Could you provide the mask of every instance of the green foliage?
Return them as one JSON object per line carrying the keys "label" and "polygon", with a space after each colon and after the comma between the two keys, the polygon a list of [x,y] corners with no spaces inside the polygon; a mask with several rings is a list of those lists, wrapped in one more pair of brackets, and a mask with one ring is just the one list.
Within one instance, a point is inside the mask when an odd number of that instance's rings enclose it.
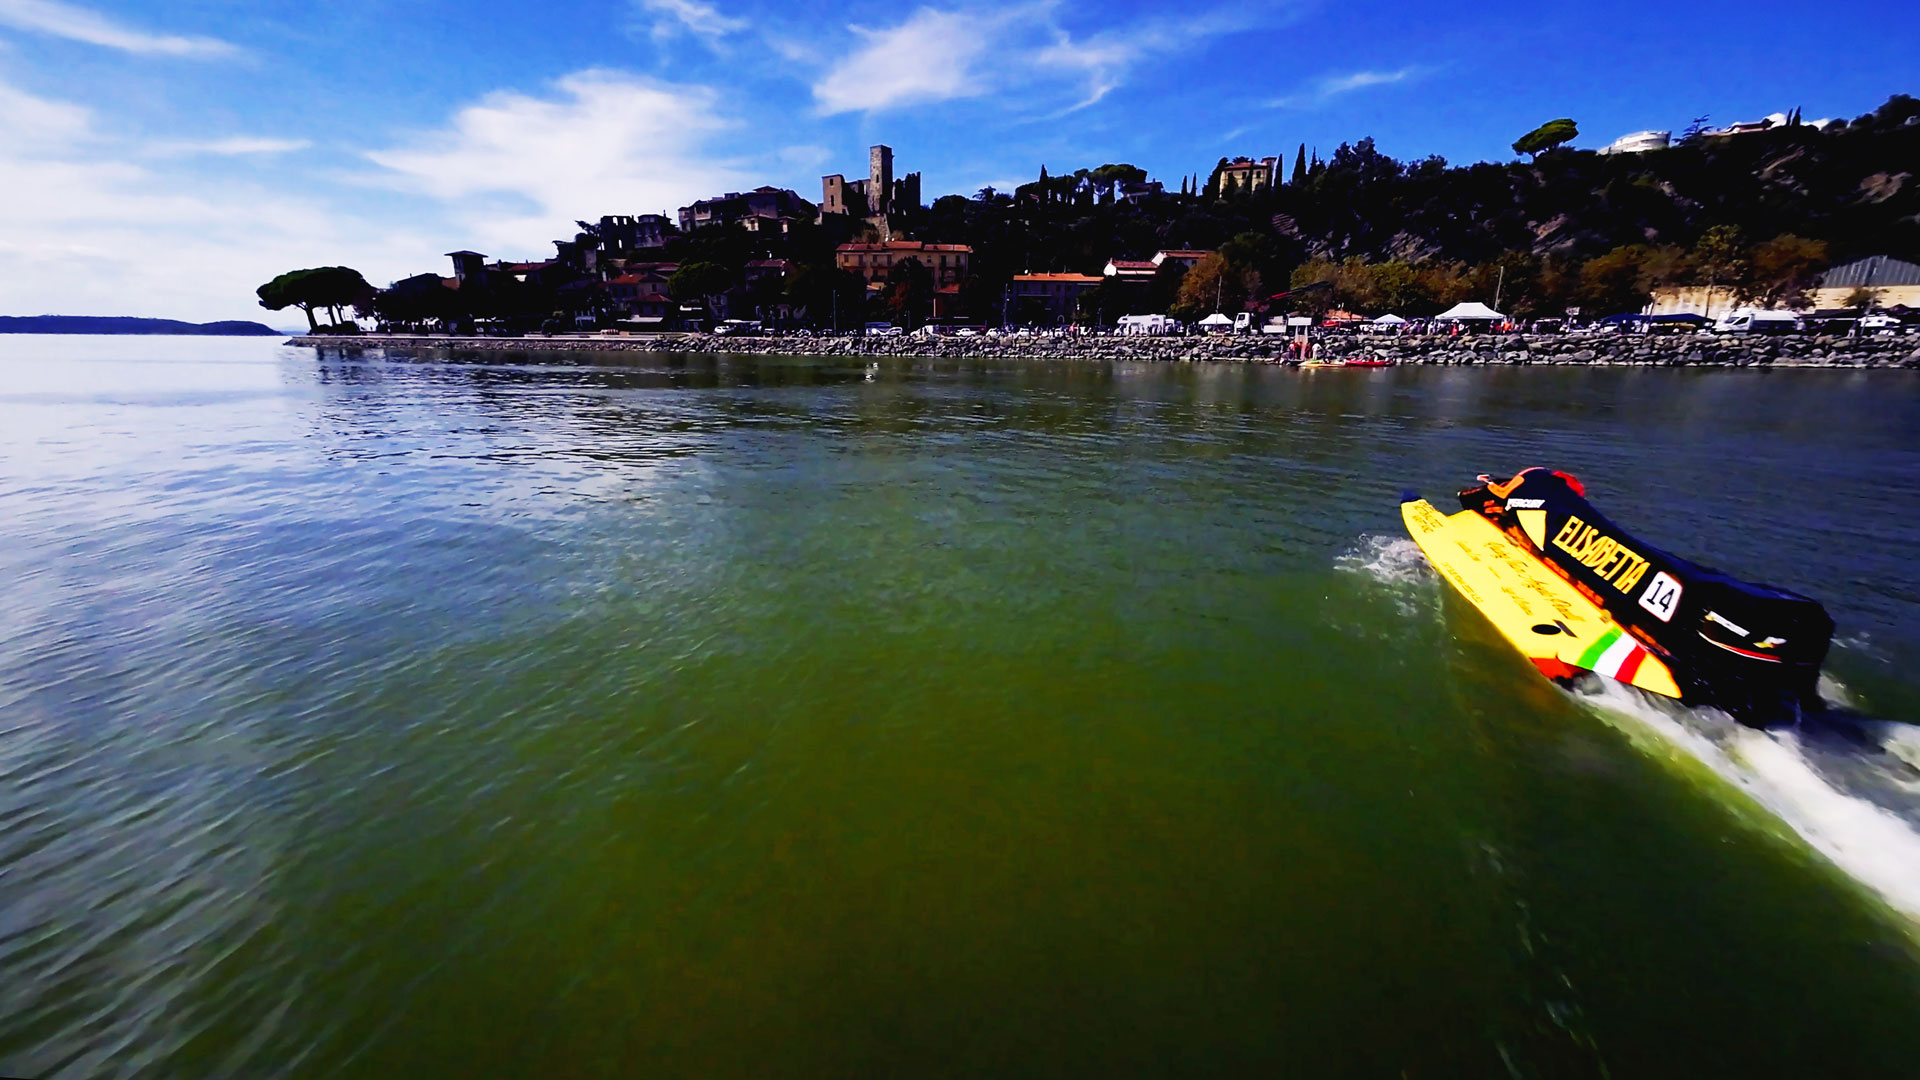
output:
{"label": "green foliage", "polygon": [[704,303],[711,297],[726,293],[732,286],[736,276],[724,264],[708,261],[694,261],[683,264],[668,280],[669,294],[674,300],[684,303]]}
{"label": "green foliage", "polygon": [[1652,251],[1644,245],[1625,245],[1587,261],[1580,269],[1578,279],[1578,297],[1583,310],[1599,317],[1639,312],[1650,302],[1651,280],[1648,269]]}
{"label": "green foliage", "polygon": [[289,271],[258,287],[256,293],[262,308],[278,311],[290,306],[299,307],[307,317],[311,333],[320,331],[314,312],[326,308],[333,313],[332,324],[342,323],[340,310],[368,300],[374,291],[358,271],[344,266],[332,266]]}
{"label": "green foliage", "polygon": [[911,328],[924,322],[929,315],[935,284],[932,271],[917,258],[910,257],[899,260],[889,268],[883,299],[890,315],[897,324]]}
{"label": "green foliage", "polygon": [[1144,182],[1147,178],[1146,170],[1130,164],[1113,164],[1109,163],[1092,170],[1085,174],[1096,183],[1110,184],[1116,181],[1122,181],[1135,183]]}
{"label": "green foliage", "polygon": [[1127,309],[1133,297],[1133,290],[1111,277],[1105,277],[1100,283],[1082,293],[1078,300],[1078,314],[1082,323],[1098,326],[1111,326],[1123,315],[1129,313]]}
{"label": "green foliage", "polygon": [[1743,302],[1759,302],[1769,306],[1805,306],[1810,291],[1830,262],[1827,243],[1790,234],[1781,234],[1751,249],[1744,257],[1748,272],[1736,285],[1736,297]]}
{"label": "green foliage", "polygon": [[1516,140],[1512,147],[1515,152],[1527,154],[1536,158],[1543,153],[1577,138],[1579,133],[1576,123],[1568,117],[1551,120]]}
{"label": "green foliage", "polygon": [[1175,308],[1176,317],[1189,321],[1217,311],[1230,314],[1246,310],[1250,301],[1260,296],[1261,280],[1259,273],[1249,265],[1235,263],[1217,251],[1206,256],[1188,271],[1182,282]]}

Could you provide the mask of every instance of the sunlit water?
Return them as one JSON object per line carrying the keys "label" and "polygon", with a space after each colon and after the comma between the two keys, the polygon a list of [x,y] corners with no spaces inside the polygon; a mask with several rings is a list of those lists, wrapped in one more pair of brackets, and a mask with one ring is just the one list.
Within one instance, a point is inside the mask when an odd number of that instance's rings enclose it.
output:
{"label": "sunlit water", "polygon": [[[322,355],[251,340],[0,338],[0,1074],[30,1076],[1523,1075],[1894,1075],[1912,1071],[1919,1023],[1920,599],[1909,560],[1920,541],[1920,385],[1909,373],[1496,370],[1286,371],[1267,368],[613,357]],[[1763,734],[1619,693],[1571,696],[1539,680],[1399,539],[1397,492],[1414,486],[1441,501],[1475,474],[1539,463],[1578,472],[1604,510],[1657,544],[1824,599],[1841,627],[1827,692],[1851,711],[1841,728]]]}

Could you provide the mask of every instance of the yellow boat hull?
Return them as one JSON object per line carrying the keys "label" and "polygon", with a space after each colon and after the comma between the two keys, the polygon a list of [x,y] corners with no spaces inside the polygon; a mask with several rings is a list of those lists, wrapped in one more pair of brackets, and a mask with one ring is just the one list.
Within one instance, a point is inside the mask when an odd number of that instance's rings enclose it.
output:
{"label": "yellow boat hull", "polygon": [[1445,516],[1425,500],[1413,499],[1402,503],[1404,523],[1431,565],[1517,649],[1549,677],[1564,677],[1589,670],[1656,694],[1679,699],[1681,693],[1669,669],[1596,604],[1522,548],[1482,515],[1468,510]]}

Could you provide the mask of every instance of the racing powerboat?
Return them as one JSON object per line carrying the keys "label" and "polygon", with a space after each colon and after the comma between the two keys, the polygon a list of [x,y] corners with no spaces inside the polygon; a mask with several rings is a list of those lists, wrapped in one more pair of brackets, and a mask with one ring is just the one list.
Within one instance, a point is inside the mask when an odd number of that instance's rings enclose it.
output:
{"label": "racing powerboat", "polygon": [[1626,533],[1591,506],[1580,481],[1563,472],[1531,467],[1503,483],[1481,475],[1479,485],[1459,493],[1462,511],[1447,516],[1410,493],[1403,498],[1402,515],[1413,537],[1435,568],[1547,677],[1568,684],[1591,672],[1693,706],[1716,706],[1751,727],[1786,723],[1822,707],[1815,687],[1835,626],[1820,603],[1797,593],[1745,581],[1667,553]]}

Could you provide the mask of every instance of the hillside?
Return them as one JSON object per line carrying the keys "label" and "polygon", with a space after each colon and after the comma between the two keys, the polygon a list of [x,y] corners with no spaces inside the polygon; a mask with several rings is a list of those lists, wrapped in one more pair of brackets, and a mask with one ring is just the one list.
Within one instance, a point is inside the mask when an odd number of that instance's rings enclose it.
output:
{"label": "hillside", "polygon": [[152,318],[43,315],[39,316],[0,317],[0,334],[182,335],[189,336],[279,336],[281,332],[258,322],[234,320],[198,323]]}

